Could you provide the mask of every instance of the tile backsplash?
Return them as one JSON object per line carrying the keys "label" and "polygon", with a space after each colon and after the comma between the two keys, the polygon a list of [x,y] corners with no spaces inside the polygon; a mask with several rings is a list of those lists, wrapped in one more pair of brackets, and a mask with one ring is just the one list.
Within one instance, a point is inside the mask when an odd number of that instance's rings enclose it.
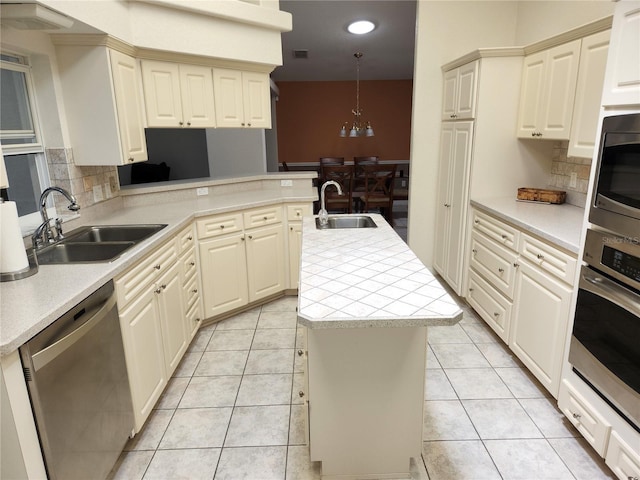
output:
{"label": "tile backsplash", "polygon": [[[551,171],[549,178],[549,187],[556,189],[567,191],[567,202],[581,207],[585,206],[592,160],[591,158],[570,157],[567,155],[568,149],[568,142],[562,141],[553,146],[553,151]],[[570,185],[572,172],[576,174],[576,187],[571,187]]]}
{"label": "tile backsplash", "polygon": [[[48,165],[51,184],[66,189],[75,196],[81,208],[90,206],[113,197],[119,195],[119,185],[116,166],[76,166],[73,160],[73,152],[71,148],[47,148],[45,152]],[[68,202],[61,195],[53,195],[56,207],[60,211],[65,211]]]}

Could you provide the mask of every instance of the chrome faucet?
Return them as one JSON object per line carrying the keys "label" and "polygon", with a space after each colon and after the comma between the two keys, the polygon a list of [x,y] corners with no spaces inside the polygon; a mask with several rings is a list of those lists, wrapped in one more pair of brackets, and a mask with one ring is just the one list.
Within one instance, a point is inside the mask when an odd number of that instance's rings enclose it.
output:
{"label": "chrome faucet", "polygon": [[328,213],[325,208],[325,190],[327,186],[331,185],[335,186],[340,196],[344,194],[340,185],[340,184],[333,180],[329,180],[324,183],[321,188],[321,208],[318,214],[319,223],[321,228],[325,228],[328,224]]}
{"label": "chrome faucet", "polygon": [[43,222],[37,227],[32,236],[32,243],[34,248],[38,248],[50,243],[63,239],[62,224],[62,220],[59,218],[55,219],[55,235],[50,224],[51,220],[48,216],[46,204],[49,193],[57,192],[65,196],[70,203],[67,208],[72,211],[78,211],[80,208],[75,197],[66,190],[55,185],[44,190],[40,196],[39,207],[40,212]]}

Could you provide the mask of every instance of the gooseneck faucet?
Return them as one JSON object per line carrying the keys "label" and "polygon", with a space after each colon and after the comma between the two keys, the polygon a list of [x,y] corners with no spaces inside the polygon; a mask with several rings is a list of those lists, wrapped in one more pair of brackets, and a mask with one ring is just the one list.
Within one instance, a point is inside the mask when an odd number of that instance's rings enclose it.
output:
{"label": "gooseneck faucet", "polygon": [[62,222],[60,218],[55,219],[55,229],[56,233],[54,234],[50,224],[50,219],[47,212],[46,203],[50,193],[57,192],[65,196],[70,203],[67,208],[72,211],[78,211],[80,208],[75,197],[66,190],[60,187],[54,186],[45,189],[40,196],[39,205],[40,212],[43,222],[36,229],[32,237],[32,242],[34,249],[59,240],[63,238],[62,227]]}
{"label": "gooseneck faucet", "polygon": [[335,186],[340,196],[344,194],[340,185],[340,184],[333,180],[329,180],[324,183],[321,188],[321,208],[318,214],[319,223],[321,228],[325,228],[328,224],[328,213],[325,208],[325,190],[327,186],[331,185]]}

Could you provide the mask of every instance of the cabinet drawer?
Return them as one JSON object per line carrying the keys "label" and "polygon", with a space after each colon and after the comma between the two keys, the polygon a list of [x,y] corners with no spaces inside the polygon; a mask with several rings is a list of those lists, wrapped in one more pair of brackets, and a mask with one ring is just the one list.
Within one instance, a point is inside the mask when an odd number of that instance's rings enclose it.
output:
{"label": "cabinet drawer", "polygon": [[215,215],[201,219],[196,222],[197,228],[197,234],[199,239],[217,236],[225,234],[238,232],[243,230],[243,218],[241,213],[231,213],[225,214]]}
{"label": "cabinet drawer", "polygon": [[202,310],[200,302],[196,302],[186,314],[187,330],[190,338],[193,338],[197,332],[203,319]]}
{"label": "cabinet drawer", "polygon": [[184,297],[186,305],[185,306],[187,311],[192,307],[194,303],[196,303],[199,297],[199,291],[197,281],[197,276],[194,276],[184,287]]}
{"label": "cabinet drawer", "polygon": [[197,268],[196,253],[195,248],[193,248],[180,257],[180,261],[182,272],[182,278],[184,283],[187,283],[195,273]]}
{"label": "cabinet drawer", "polygon": [[558,406],[562,412],[592,446],[600,456],[604,456],[611,427],[601,415],[573,388],[566,379],[561,382],[558,400]]}
{"label": "cabinet drawer", "polygon": [[152,253],[124,274],[119,277],[115,280],[118,302],[121,308],[139,295],[148,285],[157,280],[160,274],[176,262],[177,258],[176,245],[175,240],[171,240]]}
{"label": "cabinet drawer", "polygon": [[[616,431],[612,431],[610,438],[605,461],[618,478],[627,479],[631,479],[640,478],[640,458],[637,448],[635,451],[620,437]],[[636,445],[640,444],[640,438],[637,439]]]}
{"label": "cabinet drawer", "polygon": [[512,300],[515,286],[515,276],[516,270],[513,264],[516,262],[517,254],[484,237],[475,231],[472,234],[470,265],[496,288]]}
{"label": "cabinet drawer", "polygon": [[251,228],[274,224],[281,222],[282,210],[280,206],[272,207],[260,209],[255,209],[244,212],[244,225],[246,229]]}
{"label": "cabinet drawer", "polygon": [[571,285],[574,283],[574,277],[577,266],[577,258],[561,251],[554,247],[524,233],[520,236],[520,245],[519,249],[521,256],[542,269],[552,274],[561,280]]}
{"label": "cabinet drawer", "polygon": [[287,208],[287,221],[301,221],[304,216],[309,216],[312,214],[312,210],[311,205],[307,204],[298,204],[294,205],[287,205],[286,210]]}
{"label": "cabinet drawer", "polygon": [[177,241],[178,255],[181,255],[189,249],[194,247],[196,242],[196,238],[194,225],[192,224],[180,231],[177,236],[178,240]]}
{"label": "cabinet drawer", "polygon": [[469,283],[467,301],[505,343],[508,343],[512,306],[512,302],[508,300],[481,277],[471,269],[469,275]]}
{"label": "cabinet drawer", "polygon": [[481,232],[499,244],[507,247],[516,250],[518,245],[518,240],[520,233],[517,229],[493,217],[478,211],[474,210],[473,217],[473,228],[478,231]]}

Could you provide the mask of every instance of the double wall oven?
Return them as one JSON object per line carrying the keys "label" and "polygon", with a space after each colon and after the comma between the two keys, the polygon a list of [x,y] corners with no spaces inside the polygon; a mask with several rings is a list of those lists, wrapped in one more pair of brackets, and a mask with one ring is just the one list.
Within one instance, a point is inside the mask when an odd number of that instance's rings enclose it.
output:
{"label": "double wall oven", "polygon": [[640,113],[608,117],[604,119],[589,220],[593,227],[587,231],[576,308],[569,358],[575,372],[582,378],[635,429],[640,433]]}

